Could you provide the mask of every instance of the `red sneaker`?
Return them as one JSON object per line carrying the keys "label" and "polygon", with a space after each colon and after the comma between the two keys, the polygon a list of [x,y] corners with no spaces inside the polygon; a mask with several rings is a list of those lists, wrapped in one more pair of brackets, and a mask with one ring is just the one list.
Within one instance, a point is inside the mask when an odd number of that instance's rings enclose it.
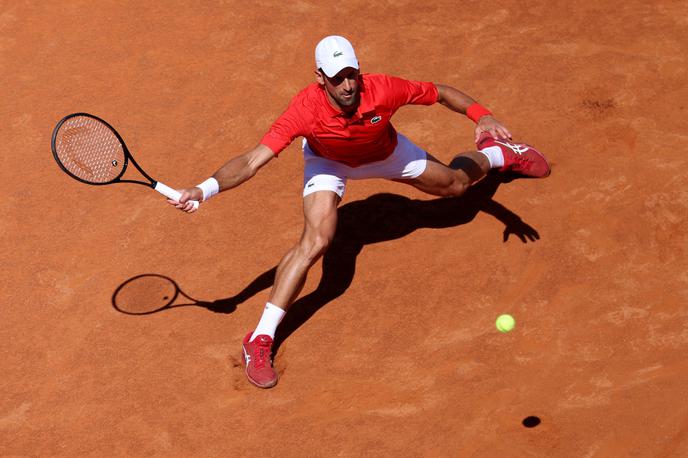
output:
{"label": "red sneaker", "polygon": [[481,150],[490,147],[499,147],[502,152],[504,159],[504,166],[498,170],[502,172],[507,171],[517,173],[524,176],[536,178],[544,178],[550,175],[551,168],[545,156],[532,146],[521,143],[514,143],[507,140],[499,139],[495,139],[490,133],[482,132],[477,142],[477,147]]}
{"label": "red sneaker", "polygon": [[277,374],[272,366],[271,351],[273,340],[269,335],[258,335],[251,343],[249,340],[253,333],[251,332],[244,338],[242,348],[246,375],[249,381],[256,386],[262,388],[270,388],[276,385],[278,379]]}

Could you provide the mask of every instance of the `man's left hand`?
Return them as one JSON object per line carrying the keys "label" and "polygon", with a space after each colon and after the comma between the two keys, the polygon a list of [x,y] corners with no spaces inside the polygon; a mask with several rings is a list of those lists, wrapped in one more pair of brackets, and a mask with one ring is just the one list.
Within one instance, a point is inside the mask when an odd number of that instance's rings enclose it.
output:
{"label": "man's left hand", "polygon": [[512,136],[509,130],[493,117],[489,115],[486,115],[480,118],[475,130],[475,141],[477,142],[479,137],[481,133],[486,132],[490,133],[494,138],[501,139],[506,139],[510,140]]}

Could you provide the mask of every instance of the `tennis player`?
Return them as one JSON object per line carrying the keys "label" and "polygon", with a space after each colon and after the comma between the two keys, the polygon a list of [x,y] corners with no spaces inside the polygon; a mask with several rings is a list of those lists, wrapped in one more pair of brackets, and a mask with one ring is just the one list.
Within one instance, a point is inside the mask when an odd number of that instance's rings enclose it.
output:
{"label": "tennis player", "polygon": [[[337,222],[337,208],[344,194],[348,180],[379,178],[405,183],[435,196],[459,196],[493,168],[535,178],[544,178],[550,174],[550,166],[545,157],[532,146],[513,142],[511,132],[494,117],[491,112],[465,93],[447,85],[407,80],[389,75],[361,73],[358,59],[350,42],[341,36],[327,36],[315,48],[315,82],[298,93],[260,141],[258,146],[231,159],[209,178],[196,187],[182,190],[180,201],[168,201],[179,209],[191,213],[195,211],[189,200],[206,201],[217,193],[234,188],[247,181],[298,137],[303,137],[302,147],[305,163],[303,186],[304,229],[300,238],[279,262],[273,287],[256,328],[247,334],[243,342],[243,359],[248,380],[259,388],[269,388],[277,384],[277,375],[272,365],[272,345],[276,330],[288,309],[300,293],[310,267],[325,253],[333,239]],[[453,169],[443,164],[396,130],[390,122],[394,113],[405,104],[430,105],[439,103],[453,111],[465,115],[476,123],[475,136],[477,151],[461,154],[460,168]]]}

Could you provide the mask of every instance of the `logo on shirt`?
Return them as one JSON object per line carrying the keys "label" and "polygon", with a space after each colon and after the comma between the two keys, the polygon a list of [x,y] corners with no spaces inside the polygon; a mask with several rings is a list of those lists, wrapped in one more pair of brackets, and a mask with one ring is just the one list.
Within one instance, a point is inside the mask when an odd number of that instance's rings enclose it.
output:
{"label": "logo on shirt", "polygon": [[370,119],[371,124],[375,124],[381,121],[382,119],[382,117],[378,115]]}
{"label": "logo on shirt", "polygon": [[343,55],[343,52],[339,51],[335,51],[337,52],[334,52],[333,57],[338,57]]}

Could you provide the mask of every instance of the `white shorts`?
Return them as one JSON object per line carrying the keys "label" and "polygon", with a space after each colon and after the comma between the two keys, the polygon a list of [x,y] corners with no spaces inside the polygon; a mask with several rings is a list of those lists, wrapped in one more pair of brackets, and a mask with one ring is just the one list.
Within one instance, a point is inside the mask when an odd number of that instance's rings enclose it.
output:
{"label": "white shorts", "polygon": [[347,179],[381,178],[386,179],[411,179],[420,176],[425,170],[427,163],[427,153],[401,134],[397,133],[397,139],[398,143],[393,152],[389,157],[381,161],[373,162],[356,167],[351,167],[336,161],[317,156],[311,149],[304,138],[303,143],[303,150],[305,163],[304,170],[304,182],[303,197],[318,191],[333,191],[341,198],[345,190]]}

